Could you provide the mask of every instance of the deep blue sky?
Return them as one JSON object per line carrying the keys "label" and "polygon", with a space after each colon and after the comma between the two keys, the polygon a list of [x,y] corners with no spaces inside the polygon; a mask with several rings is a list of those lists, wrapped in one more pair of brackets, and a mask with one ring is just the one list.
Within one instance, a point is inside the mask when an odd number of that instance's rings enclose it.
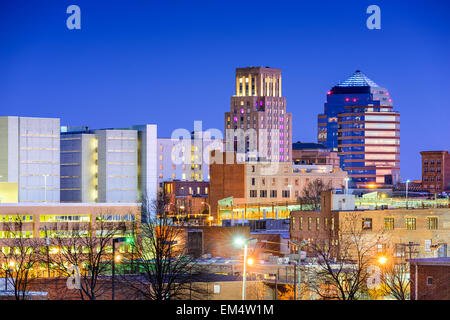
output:
{"label": "deep blue sky", "polygon": [[[193,129],[193,120],[203,120],[205,128],[223,128],[224,112],[229,110],[230,97],[234,92],[234,73],[236,67],[260,65],[281,68],[283,73],[283,94],[287,99],[287,110],[293,113],[293,141],[316,141],[316,115],[322,112],[327,90],[359,69],[391,93],[395,107],[401,114],[401,170],[403,178],[420,178],[420,150],[449,149],[450,35],[450,1],[402,1],[398,0],[320,1],[156,1],[32,0],[0,0],[0,115],[60,117],[62,125],[87,125],[93,128],[126,126],[143,123],[158,123],[159,136],[169,136],[175,128]],[[81,7],[81,30],[70,31],[66,27],[66,7],[75,3]],[[381,30],[367,30],[365,9],[373,3],[381,7]]]}

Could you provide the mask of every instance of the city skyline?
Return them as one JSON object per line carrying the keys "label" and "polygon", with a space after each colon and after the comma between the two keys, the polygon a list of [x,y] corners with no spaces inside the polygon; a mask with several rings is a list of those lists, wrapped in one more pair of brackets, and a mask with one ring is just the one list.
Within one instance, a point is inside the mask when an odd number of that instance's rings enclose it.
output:
{"label": "city skyline", "polygon": [[[126,7],[110,3],[78,1],[82,14],[82,30],[70,31],[65,26],[67,4],[35,6],[19,1],[1,3],[0,27],[3,31],[0,36],[4,43],[0,61],[0,69],[4,70],[0,83],[1,116],[61,117],[61,125],[86,125],[93,128],[124,127],[132,123],[156,123],[161,136],[166,138],[177,128],[193,129],[193,120],[202,120],[205,128],[223,128],[223,112],[229,109],[229,97],[235,90],[234,77],[235,68],[256,65],[282,69],[283,75],[283,94],[287,99],[287,109],[292,113],[293,141],[317,142],[316,116],[321,110],[329,88],[351,75],[354,70],[359,69],[391,92],[397,109],[402,114],[401,143],[401,179],[421,179],[420,151],[447,150],[449,133],[446,91],[450,82],[445,76],[450,70],[450,63],[447,58],[449,29],[445,14],[448,4],[440,2],[408,1],[408,10],[404,10],[405,3],[378,2],[382,13],[382,30],[368,30],[365,26],[367,2],[350,1],[344,5],[326,1],[326,6],[315,4],[283,4],[271,9],[271,19],[264,17],[265,5],[240,4],[241,11],[252,10],[256,19],[234,23],[235,5],[197,2],[192,4],[180,3],[173,9],[161,4],[130,4]],[[169,108],[178,117],[169,117],[166,112]],[[416,116],[425,109],[425,119]],[[263,39],[271,45],[259,45]]]}

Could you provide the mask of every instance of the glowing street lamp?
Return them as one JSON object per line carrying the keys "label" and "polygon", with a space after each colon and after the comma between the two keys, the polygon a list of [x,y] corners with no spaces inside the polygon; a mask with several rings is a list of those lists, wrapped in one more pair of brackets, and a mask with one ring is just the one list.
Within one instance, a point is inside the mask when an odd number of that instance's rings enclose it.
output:
{"label": "glowing street lamp", "polygon": [[116,251],[115,246],[116,248],[116,243],[125,242],[126,244],[130,244],[134,243],[134,239],[131,237],[117,237],[119,238],[114,238],[112,241],[112,258],[113,256],[112,263],[112,300],[115,300],[115,261],[120,262],[122,258],[120,255],[116,255]]}
{"label": "glowing street lamp", "polygon": [[257,239],[253,238],[247,239],[249,238],[238,237],[234,239],[234,244],[239,247],[243,247],[244,251],[243,266],[243,272],[242,293],[242,300],[245,300],[246,280],[246,266],[249,262],[248,260],[252,261],[250,264],[254,263],[252,258],[247,260],[247,256],[248,244],[257,241]]}
{"label": "glowing street lamp", "polygon": [[408,210],[408,185],[410,181],[409,179],[407,180],[406,181],[406,207]]}
{"label": "glowing street lamp", "polygon": [[254,264],[254,259],[250,257],[247,259],[247,263],[249,266]]}
{"label": "glowing street lamp", "polygon": [[382,256],[378,258],[378,262],[381,266],[382,265],[386,264],[388,260],[385,256]]}

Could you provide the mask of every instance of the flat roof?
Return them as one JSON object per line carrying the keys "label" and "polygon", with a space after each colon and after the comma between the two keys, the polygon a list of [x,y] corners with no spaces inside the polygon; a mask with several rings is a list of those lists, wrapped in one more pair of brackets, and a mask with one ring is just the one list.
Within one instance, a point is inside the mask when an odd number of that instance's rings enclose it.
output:
{"label": "flat roof", "polygon": [[450,266],[450,257],[438,257],[436,258],[427,258],[411,259],[407,260],[411,263],[421,265],[446,265]]}
{"label": "flat roof", "polygon": [[22,203],[0,203],[0,207],[121,207],[134,206],[139,207],[143,204],[139,203]]}

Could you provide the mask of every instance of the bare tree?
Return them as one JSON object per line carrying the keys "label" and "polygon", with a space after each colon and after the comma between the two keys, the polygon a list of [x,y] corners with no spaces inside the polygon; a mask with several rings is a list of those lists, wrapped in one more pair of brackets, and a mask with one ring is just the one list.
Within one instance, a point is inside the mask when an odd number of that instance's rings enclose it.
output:
{"label": "bare tree", "polygon": [[0,240],[1,256],[4,266],[5,281],[14,287],[14,295],[16,300],[25,300],[27,297],[27,290],[29,289],[31,280],[36,277],[36,273],[32,271],[39,263],[41,259],[39,250],[41,242],[33,237],[32,230],[26,230],[21,216],[17,215],[12,221],[2,222],[2,229],[6,237]]}
{"label": "bare tree", "polygon": [[330,187],[326,185],[319,179],[315,179],[315,180],[306,184],[303,189],[303,196],[300,200],[312,205],[312,210],[315,210],[320,209],[321,195],[322,192],[330,190]]}
{"label": "bare tree", "polygon": [[397,300],[410,300],[410,273],[409,264],[406,260],[404,255],[400,255],[391,248],[389,248],[385,251],[386,259],[386,263],[380,266],[381,274],[381,284],[380,289],[381,293],[385,296],[391,296]]}
{"label": "bare tree", "polygon": [[112,214],[104,214],[96,217],[96,221],[87,224],[80,222],[63,223],[55,224],[54,236],[51,240],[52,244],[59,249],[58,253],[51,256],[51,263],[54,269],[58,271],[62,276],[68,277],[74,275],[78,269],[80,278],[79,285],[79,292],[81,300],[95,300],[104,295],[111,290],[111,283],[109,276],[111,268],[112,258],[114,260],[112,247],[114,238],[120,236],[126,236],[131,231],[129,225],[123,221],[111,221]]}
{"label": "bare tree", "polygon": [[153,300],[188,299],[196,299],[204,293],[191,283],[201,281],[203,273],[193,256],[188,255],[185,230],[181,224],[176,225],[165,215],[166,199],[160,196],[155,200],[143,199],[142,212],[147,218],[147,222],[141,225],[140,234],[134,245],[136,261],[136,265],[139,275],[133,277],[125,276],[121,279],[127,282],[128,286],[134,289],[138,296],[144,299]]}
{"label": "bare tree", "polygon": [[328,238],[321,241],[316,241],[310,244],[310,248],[314,256],[317,260],[317,267],[311,268],[307,277],[308,281],[307,285],[308,289],[323,299],[356,300],[362,298],[364,294],[367,294],[367,282],[371,274],[369,266],[373,265],[378,246],[382,241],[382,231],[366,233],[361,226],[363,222],[357,213],[352,213],[344,217],[339,226],[340,230],[329,230],[329,234]]}

